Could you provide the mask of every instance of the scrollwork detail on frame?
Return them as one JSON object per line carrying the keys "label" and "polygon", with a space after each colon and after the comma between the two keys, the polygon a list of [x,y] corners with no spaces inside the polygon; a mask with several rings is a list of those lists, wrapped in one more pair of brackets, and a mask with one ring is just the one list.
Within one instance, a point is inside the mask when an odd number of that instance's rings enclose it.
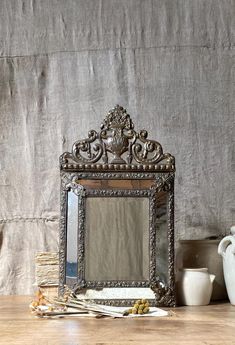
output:
{"label": "scrollwork detail on frame", "polygon": [[63,190],[72,190],[75,194],[79,196],[84,194],[84,187],[77,182],[77,175],[76,173],[70,174],[72,173],[67,173],[63,172],[61,175],[61,183]]}
{"label": "scrollwork detail on frame", "polygon": [[[100,159],[105,164],[115,165],[115,169],[120,165],[141,164],[145,166],[155,164],[162,162],[171,167],[174,166],[174,157],[168,153],[164,153],[161,144],[156,141],[148,139],[148,132],[142,129],[139,133],[134,130],[134,125],[129,115],[123,107],[118,105],[109,111],[101,125],[101,131],[90,130],[86,139],[76,141],[73,145],[71,152],[65,152],[61,157],[60,161],[62,166],[68,163],[87,164],[99,163]],[[111,152],[111,157],[107,154]],[[125,157],[122,155],[126,153]]]}
{"label": "scrollwork detail on frame", "polygon": [[166,286],[165,285],[161,280],[155,279],[156,280],[151,282],[150,287],[153,291],[155,295],[156,300],[156,304],[159,306],[165,306],[174,307],[176,306],[175,295],[174,289],[172,287]]}
{"label": "scrollwork detail on frame", "polygon": [[92,146],[92,142],[93,143],[97,140],[98,136],[97,132],[95,130],[91,130],[88,134],[88,138],[81,140],[76,141],[73,145],[72,147],[72,151],[71,153],[67,152],[64,153],[62,157],[62,162],[68,162],[68,160],[71,160],[78,163],[93,163],[98,161],[101,157],[103,153],[103,148],[101,143],[97,142]]}

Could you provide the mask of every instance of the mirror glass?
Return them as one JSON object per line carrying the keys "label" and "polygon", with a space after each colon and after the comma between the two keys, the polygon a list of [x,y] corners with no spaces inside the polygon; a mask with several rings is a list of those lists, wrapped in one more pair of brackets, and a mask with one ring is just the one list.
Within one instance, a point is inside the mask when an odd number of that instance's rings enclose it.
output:
{"label": "mirror glass", "polygon": [[68,284],[77,277],[77,272],[78,268],[77,263],[77,242],[78,220],[78,197],[74,192],[70,191],[68,192],[67,207],[67,237],[66,260],[66,284]]}
{"label": "mirror glass", "polygon": [[119,280],[136,281],[149,280],[149,199],[145,197],[86,197],[86,204],[85,246],[85,277],[86,281]]}
{"label": "mirror glass", "polygon": [[156,213],[156,262],[157,274],[162,281],[167,284],[168,282],[168,192],[162,191],[157,193],[156,200],[157,198]]}

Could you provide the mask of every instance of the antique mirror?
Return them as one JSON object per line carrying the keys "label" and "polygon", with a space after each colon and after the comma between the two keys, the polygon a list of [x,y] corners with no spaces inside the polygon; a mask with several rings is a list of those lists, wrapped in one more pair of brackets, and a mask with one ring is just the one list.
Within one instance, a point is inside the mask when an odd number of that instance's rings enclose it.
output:
{"label": "antique mirror", "polygon": [[60,261],[60,294],[63,294],[65,284],[71,288],[84,299],[91,299],[99,303],[114,305],[131,305],[136,298],[148,298],[152,305],[163,306],[175,306],[174,255],[174,174],[175,168],[174,157],[168,153],[163,153],[162,146],[156,141],[148,139],[148,134],[146,130],[135,131],[133,123],[126,110],[117,105],[113,110],[109,111],[101,126],[101,130],[97,132],[93,130],[89,131],[87,139],[79,140],[73,144],[72,151],[63,153],[60,159],[61,181]]}

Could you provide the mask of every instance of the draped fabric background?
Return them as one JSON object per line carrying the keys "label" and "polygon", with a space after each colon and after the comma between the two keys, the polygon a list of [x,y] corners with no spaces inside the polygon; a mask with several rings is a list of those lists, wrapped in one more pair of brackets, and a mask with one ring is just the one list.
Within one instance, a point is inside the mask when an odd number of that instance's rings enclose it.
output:
{"label": "draped fabric background", "polygon": [[149,131],[149,137],[161,142],[165,151],[176,156],[176,239],[201,238],[225,233],[235,221],[234,210],[235,185],[234,116],[235,107],[234,82],[234,30],[235,6],[233,0],[39,0],[1,0],[0,5],[0,210],[0,294],[26,294],[32,292],[34,279],[34,256],[37,251],[57,250],[59,219],[59,177],[58,158],[61,153],[71,149],[73,141],[87,136],[88,129],[97,129],[109,109],[118,103],[126,108],[134,121],[136,130],[144,128]]}

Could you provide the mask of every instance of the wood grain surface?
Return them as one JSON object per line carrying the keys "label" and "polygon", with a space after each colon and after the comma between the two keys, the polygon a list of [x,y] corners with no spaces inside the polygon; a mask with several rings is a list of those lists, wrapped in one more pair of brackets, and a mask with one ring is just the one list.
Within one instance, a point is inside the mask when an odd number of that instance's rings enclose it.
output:
{"label": "wood grain surface", "polygon": [[39,319],[30,314],[28,306],[31,300],[31,296],[0,296],[0,345],[18,345],[16,344],[33,345],[53,345],[57,344],[64,345],[118,345],[122,344],[141,345],[145,344],[174,345],[178,344],[185,345],[235,345],[235,307],[228,303],[224,304],[217,304],[201,307],[178,307],[173,310],[174,316],[158,318],[130,319],[108,319],[78,318],[72,317],[52,319]]}

